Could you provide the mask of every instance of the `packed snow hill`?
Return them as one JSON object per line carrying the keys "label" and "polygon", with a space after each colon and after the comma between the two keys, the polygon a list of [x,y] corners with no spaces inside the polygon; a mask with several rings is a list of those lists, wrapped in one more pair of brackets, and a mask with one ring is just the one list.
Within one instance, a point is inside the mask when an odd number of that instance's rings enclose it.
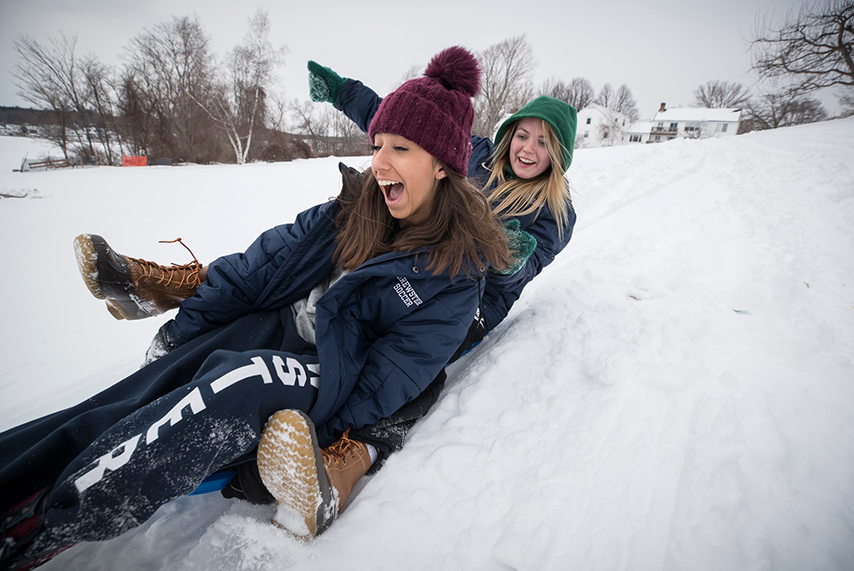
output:
{"label": "packed snow hill", "polygon": [[[506,319],[480,346],[449,368],[449,380],[441,400],[411,433],[406,447],[363,486],[331,528],[311,544],[301,544],[269,523],[274,510],[211,494],[183,498],[164,507],[146,524],[110,542],[77,545],[42,568],[49,570],[331,570],[335,569],[518,570],[848,570],[854,568],[854,123],[854,118],[728,138],[578,151],[569,172],[579,222],[568,248],[532,283]],[[3,323],[0,368],[0,430],[84,400],[137,368],[163,318],[119,323],[87,291],[76,269],[71,240],[81,232],[102,234],[123,255],[183,264],[191,258],[180,245],[157,243],[181,236],[201,262],[245,248],[262,231],[337,193],[339,175],[334,158],[271,164],[161,168],[95,168],[13,174],[25,155],[35,158],[49,149],[32,140],[0,137],[0,259],[5,277],[0,284]],[[343,159],[350,166],[367,167],[368,157]]]}

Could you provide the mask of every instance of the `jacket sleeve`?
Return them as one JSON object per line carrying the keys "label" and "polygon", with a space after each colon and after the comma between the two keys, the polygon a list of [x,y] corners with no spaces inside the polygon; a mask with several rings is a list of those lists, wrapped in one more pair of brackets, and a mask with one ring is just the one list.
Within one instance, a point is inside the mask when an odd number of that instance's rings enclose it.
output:
{"label": "jacket sleeve", "polygon": [[359,127],[363,132],[367,133],[370,123],[382,100],[377,93],[357,80],[347,79],[335,104],[335,108],[341,111]]}
{"label": "jacket sleeve", "polygon": [[575,212],[570,203],[567,215],[567,222],[561,233],[552,212],[545,207],[538,214],[521,218],[521,228],[533,236],[537,242],[536,248],[523,267],[514,274],[508,276],[489,273],[483,299],[483,310],[487,332],[498,325],[506,316],[526,285],[554,260],[555,256],[565,248],[571,238],[576,220]]}
{"label": "jacket sleeve", "polygon": [[472,151],[468,167],[468,177],[474,186],[479,189],[483,189],[487,182],[490,172],[487,166],[493,150],[493,144],[491,140],[487,138],[471,135]]}
{"label": "jacket sleeve", "polygon": [[[277,226],[261,234],[245,252],[228,255],[217,259],[209,267],[206,280],[198,289],[195,295],[183,302],[168,332],[170,340],[179,345],[252,312],[286,305],[294,301],[304,294],[305,287],[280,288],[272,297],[270,292],[287,283],[292,274],[288,270],[298,256],[291,255],[306,243],[305,238],[315,232],[313,228],[326,218],[324,214],[330,203],[311,208],[298,215],[294,223]],[[320,264],[316,273],[328,272],[326,265]],[[307,284],[314,279],[310,276],[302,276]]]}
{"label": "jacket sleeve", "polygon": [[367,359],[352,390],[343,404],[324,425],[318,427],[318,436],[322,441],[333,442],[347,427],[360,428],[377,422],[389,416],[422,393],[440,372],[465,337],[477,307],[478,297],[476,282],[463,280],[428,301],[422,307],[396,322],[378,339],[367,348]]}

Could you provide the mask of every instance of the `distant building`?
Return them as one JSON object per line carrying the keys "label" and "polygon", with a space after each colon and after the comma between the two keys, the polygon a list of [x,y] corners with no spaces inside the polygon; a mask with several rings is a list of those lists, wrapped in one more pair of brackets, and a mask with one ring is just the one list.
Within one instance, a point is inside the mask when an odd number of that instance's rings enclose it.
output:
{"label": "distant building", "polygon": [[653,126],[657,124],[650,121],[639,121],[632,123],[626,132],[625,142],[630,144],[639,143],[644,144],[650,142],[650,137]]}
{"label": "distant building", "polygon": [[627,134],[633,122],[630,118],[622,113],[612,110],[597,104],[591,104],[577,113],[577,131],[575,144],[576,148],[586,148],[621,145],[627,142]]}
{"label": "distant building", "polygon": [[737,134],[741,118],[742,110],[733,108],[719,109],[697,108],[687,108],[667,109],[664,102],[652,121],[632,121],[628,116],[597,104],[592,104],[578,112],[576,148],[590,148],[640,143],[641,144],[661,142],[677,138],[706,138],[730,136]]}
{"label": "distant building", "polygon": [[685,108],[667,109],[663,102],[653,120],[649,138],[649,142],[659,142],[678,138],[706,138],[732,136],[737,134],[743,109],[735,108],[711,109],[707,108]]}

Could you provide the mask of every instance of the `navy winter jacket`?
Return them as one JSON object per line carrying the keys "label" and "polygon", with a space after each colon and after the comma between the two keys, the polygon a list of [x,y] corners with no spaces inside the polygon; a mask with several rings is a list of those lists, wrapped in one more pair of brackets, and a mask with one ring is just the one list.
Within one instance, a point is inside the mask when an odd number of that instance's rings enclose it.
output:
{"label": "navy winter jacket", "polygon": [[[537,246],[525,265],[513,275],[488,274],[482,300],[483,315],[487,332],[499,324],[506,316],[526,285],[564,249],[570,240],[576,219],[575,211],[570,204],[566,225],[561,233],[551,210],[546,206],[536,213],[519,217],[520,229],[529,232],[537,241]],[[335,107],[358,125],[364,132],[368,132],[368,127],[382,100],[375,92],[357,80],[347,79]],[[493,149],[493,144],[489,139],[472,135],[471,141],[473,149],[468,168],[468,177],[477,188],[483,188],[490,174],[487,164]]]}
{"label": "navy winter jacket", "polygon": [[[446,272],[435,276],[423,268],[427,250],[411,253],[390,253],[376,257],[340,279],[319,300],[316,312],[316,342],[320,367],[320,383],[317,401],[310,413],[316,421],[321,447],[333,443],[347,427],[362,428],[390,415],[419,394],[434,380],[464,338],[478,306],[479,278],[468,279],[463,273],[452,280]],[[249,313],[283,308],[300,299],[333,270],[332,255],[336,246],[334,220],[341,207],[336,201],[313,207],[298,215],[294,223],[278,226],[262,234],[245,253],[221,257],[210,265],[206,279],[194,297],[184,300],[168,334],[178,345]]]}

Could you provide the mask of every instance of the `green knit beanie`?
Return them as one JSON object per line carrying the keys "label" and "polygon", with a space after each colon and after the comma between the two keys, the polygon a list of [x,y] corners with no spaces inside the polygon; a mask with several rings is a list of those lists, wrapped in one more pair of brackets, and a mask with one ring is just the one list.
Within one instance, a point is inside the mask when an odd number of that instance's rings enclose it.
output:
{"label": "green knit beanie", "polygon": [[577,112],[575,108],[564,101],[544,95],[533,100],[501,124],[495,138],[495,145],[499,143],[508,131],[518,120],[531,117],[544,120],[553,128],[562,146],[564,162],[564,168],[561,174],[565,174],[572,161],[577,124]]}

